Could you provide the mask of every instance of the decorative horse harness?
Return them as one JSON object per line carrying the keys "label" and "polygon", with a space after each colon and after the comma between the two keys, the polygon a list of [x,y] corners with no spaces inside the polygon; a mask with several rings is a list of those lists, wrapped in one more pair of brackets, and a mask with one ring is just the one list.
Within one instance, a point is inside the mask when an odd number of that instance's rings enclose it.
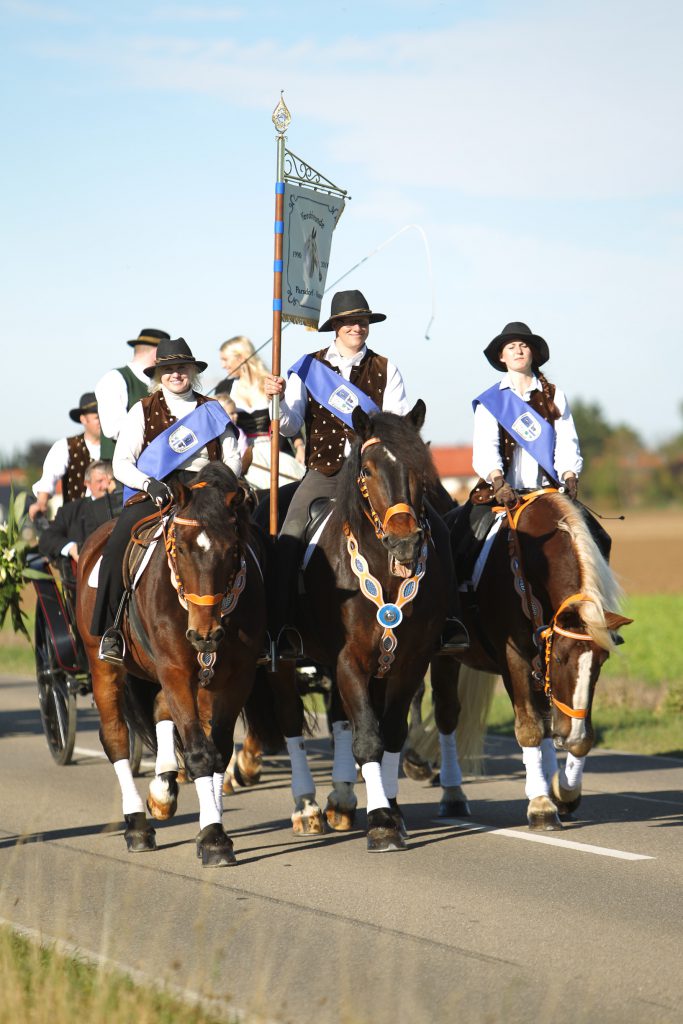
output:
{"label": "decorative horse harness", "polygon": [[[189,603],[199,606],[210,606],[221,605],[221,619],[226,618],[235,610],[240,596],[246,584],[247,569],[244,554],[239,551],[239,565],[236,564],[223,593],[202,595],[186,592],[177,567],[176,536],[176,525],[195,527],[203,526],[199,520],[173,515],[168,519],[163,515],[170,507],[170,501],[167,506],[138,523],[131,534],[131,542],[139,544],[147,542],[137,539],[135,534],[143,524],[154,518],[161,517],[161,525],[172,584],[177,593],[179,602],[186,611]],[[197,652],[197,660],[200,668],[199,675],[200,686],[207,686],[214,674],[214,667],[217,657],[216,652]],[[205,481],[190,485],[190,490],[206,486]]]}
{"label": "decorative horse harness", "polygon": [[531,586],[524,573],[521,550],[517,529],[517,525],[522,512],[539,497],[548,493],[557,493],[557,488],[543,488],[525,495],[514,509],[496,507],[496,511],[505,511],[509,530],[509,544],[510,562],[515,588],[520,597],[523,610],[533,627],[533,636],[537,651],[532,663],[534,680],[540,685],[543,680],[543,687],[550,704],[571,718],[586,719],[587,709],[574,709],[560,701],[553,695],[550,678],[551,655],[554,636],[559,635],[572,639],[591,642],[590,634],[567,630],[557,624],[557,620],[563,611],[573,604],[586,601],[596,602],[591,595],[579,592],[566,597],[554,613],[548,625],[543,624],[541,605],[533,594]]}
{"label": "decorative horse harness", "polygon": [[[356,482],[367,505],[363,511],[373,526],[378,540],[383,540],[389,520],[397,514],[409,514],[415,523],[419,521],[424,531],[424,537],[414,574],[402,582],[395,602],[385,602],[381,583],[370,573],[368,563],[359,550],[358,543],[347,522],[344,526],[351,569],[358,579],[361,591],[377,608],[376,619],[384,631],[380,640],[379,666],[376,675],[379,679],[387,674],[394,660],[398,642],[394,632],[403,620],[402,608],[417,597],[420,582],[426,571],[429,537],[429,528],[423,512],[419,520],[412,506],[405,503],[398,503],[388,508],[382,520],[372,505],[367,486],[362,467]],[[368,446],[383,442],[377,437],[371,437],[361,446],[361,456]]]}

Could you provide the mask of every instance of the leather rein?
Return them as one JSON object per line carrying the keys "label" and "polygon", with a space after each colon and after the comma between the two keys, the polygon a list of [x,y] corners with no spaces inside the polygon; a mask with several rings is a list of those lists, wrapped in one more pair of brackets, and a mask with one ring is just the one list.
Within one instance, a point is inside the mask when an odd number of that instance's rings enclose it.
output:
{"label": "leather rein", "polygon": [[[591,642],[592,638],[588,633],[567,630],[557,624],[557,618],[572,604],[588,601],[596,602],[592,596],[581,592],[570,595],[562,601],[547,625],[542,622],[540,604],[534,597],[531,586],[524,571],[521,548],[517,531],[518,521],[523,511],[538,498],[547,493],[557,493],[557,488],[542,488],[523,496],[519,503],[513,509],[497,506],[494,511],[505,511],[509,530],[509,535],[514,554],[511,566],[524,611],[533,626],[533,636],[538,652],[533,660],[534,668],[534,677],[538,680],[543,679],[543,688],[549,702],[569,717],[576,719],[586,719],[588,709],[575,709],[565,704],[553,695],[550,677],[550,672],[553,641],[556,634],[571,639]],[[544,663],[541,670],[541,655]]]}

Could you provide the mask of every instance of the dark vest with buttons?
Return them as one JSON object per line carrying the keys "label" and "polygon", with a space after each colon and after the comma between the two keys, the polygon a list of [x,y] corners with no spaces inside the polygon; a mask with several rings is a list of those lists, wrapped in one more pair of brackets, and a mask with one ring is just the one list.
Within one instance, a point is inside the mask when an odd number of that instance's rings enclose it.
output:
{"label": "dark vest with buttons", "polygon": [[[345,441],[353,441],[353,433],[345,424],[308,394],[306,414],[306,466],[328,476],[334,475],[340,470],[344,460]],[[382,409],[387,380],[387,359],[367,349],[361,363],[351,369],[350,382],[364,392]],[[314,356],[339,375],[342,380],[342,374],[325,359],[327,348],[316,352]]]}
{"label": "dark vest with buttons", "polygon": [[[148,386],[140,380],[133,372],[128,365],[118,368],[126,384],[127,392],[127,411],[129,411],[135,403],[145,397],[149,394]],[[101,437],[101,459],[112,460],[116,442],[112,439],[107,437],[103,434]]]}
{"label": "dark vest with buttons", "polygon": [[[499,424],[499,448],[503,464],[503,476],[507,477],[517,443],[511,435]],[[557,417],[551,414],[547,397],[545,391],[536,389],[532,392],[528,404],[541,416],[552,425]],[[490,483],[480,478],[470,494],[470,500],[476,504],[486,504],[495,501]],[[550,399],[554,401],[555,389],[555,384],[548,383]]]}
{"label": "dark vest with buttons", "polygon": [[[177,421],[177,417],[171,414],[162,392],[159,390],[141,400],[144,417],[143,449],[147,447],[157,436]],[[209,461],[222,461],[222,447],[219,439],[215,438],[206,445]],[[198,406],[213,400],[194,392],[194,396]]]}
{"label": "dark vest with buttons", "polygon": [[68,452],[68,461],[66,470],[61,480],[63,500],[64,503],[86,496],[85,471],[92,458],[86,444],[83,433],[67,438]]}

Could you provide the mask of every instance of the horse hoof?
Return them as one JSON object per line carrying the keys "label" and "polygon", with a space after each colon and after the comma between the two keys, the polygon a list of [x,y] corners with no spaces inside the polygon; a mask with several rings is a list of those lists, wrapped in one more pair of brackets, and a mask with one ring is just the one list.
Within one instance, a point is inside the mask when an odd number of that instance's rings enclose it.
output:
{"label": "horse hoof", "polygon": [[322,836],[325,832],[325,821],[322,812],[319,808],[316,812],[309,814],[304,814],[300,812],[294,812],[292,815],[292,822],[293,834],[298,838],[312,838]]}
{"label": "horse hoof", "polygon": [[236,783],[241,787],[246,788],[254,786],[260,782],[261,772],[261,764],[259,763],[256,771],[251,773],[246,772],[243,765],[240,767],[240,752],[237,756],[233,769],[233,776]]}
{"label": "horse hoof", "polygon": [[551,782],[551,788],[550,797],[557,808],[558,815],[562,818],[568,818],[580,805],[582,796],[580,788],[573,790],[566,789],[560,784],[559,771],[553,775]]}
{"label": "horse hoof", "polygon": [[397,799],[392,797],[389,801],[390,805],[390,813],[393,820],[394,824],[400,835],[403,840],[408,839],[408,832],[404,817],[397,803]]}
{"label": "horse hoof", "polygon": [[344,832],[352,830],[354,828],[356,808],[344,809],[335,807],[328,802],[325,809],[325,819],[329,827],[335,831]]}
{"label": "horse hoof", "polygon": [[369,829],[367,836],[367,846],[368,852],[387,852],[397,850],[402,850],[406,848],[406,842],[398,828],[394,827],[392,828],[381,826]]}
{"label": "horse hoof", "polygon": [[212,823],[201,830],[196,839],[196,845],[197,857],[201,860],[204,867],[232,866],[236,864],[236,860],[233,850],[233,844],[220,823]]}
{"label": "horse hoof", "polygon": [[149,813],[155,820],[168,820],[173,817],[177,809],[178,795],[177,772],[166,772],[158,775],[159,783],[155,777],[150,783],[146,804]]}
{"label": "horse hoof", "polygon": [[156,849],[155,830],[147,821],[144,811],[124,816],[127,826],[124,835],[128,852],[135,853],[152,851]]}
{"label": "horse hoof", "polygon": [[403,770],[406,776],[412,780],[417,781],[429,781],[432,777],[434,773],[432,768],[429,762],[421,759],[414,751],[410,750],[405,752],[403,759]]}
{"label": "horse hoof", "polygon": [[562,830],[563,827],[556,810],[553,811],[533,812],[528,813],[528,826],[531,831],[553,831]]}
{"label": "horse hoof", "polygon": [[440,801],[438,812],[438,817],[444,819],[470,817],[469,803],[465,800],[447,800],[445,799]]}

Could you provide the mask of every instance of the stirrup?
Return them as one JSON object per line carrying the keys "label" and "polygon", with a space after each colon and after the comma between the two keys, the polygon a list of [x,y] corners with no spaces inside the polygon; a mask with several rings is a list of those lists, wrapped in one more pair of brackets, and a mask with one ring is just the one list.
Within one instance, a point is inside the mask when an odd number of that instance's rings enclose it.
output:
{"label": "stirrup", "polygon": [[125,639],[119,629],[114,626],[107,629],[102,636],[100,643],[98,654],[98,659],[111,664],[122,665],[126,651]]}
{"label": "stirrup", "polygon": [[278,634],[276,645],[277,656],[279,660],[290,661],[295,661],[303,658],[304,654],[303,647],[303,642],[300,634],[296,628],[286,625],[281,628]]}
{"label": "stirrup", "polygon": [[465,651],[470,647],[470,640],[468,632],[463,623],[458,619],[454,617],[446,620],[445,627],[441,637],[440,645],[437,654],[445,655],[454,654]]}

